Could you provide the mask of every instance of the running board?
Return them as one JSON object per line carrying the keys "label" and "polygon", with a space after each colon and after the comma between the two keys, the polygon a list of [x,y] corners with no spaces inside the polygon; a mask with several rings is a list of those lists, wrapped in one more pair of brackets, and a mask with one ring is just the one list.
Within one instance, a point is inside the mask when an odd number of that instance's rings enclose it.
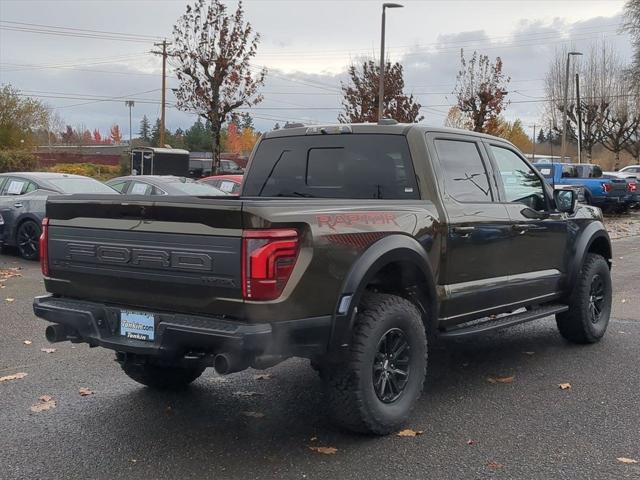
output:
{"label": "running board", "polygon": [[462,337],[501,329],[542,318],[559,313],[564,312],[568,310],[568,306],[563,304],[549,304],[534,309],[486,320],[484,319],[480,321],[476,320],[443,330],[438,336],[446,338]]}

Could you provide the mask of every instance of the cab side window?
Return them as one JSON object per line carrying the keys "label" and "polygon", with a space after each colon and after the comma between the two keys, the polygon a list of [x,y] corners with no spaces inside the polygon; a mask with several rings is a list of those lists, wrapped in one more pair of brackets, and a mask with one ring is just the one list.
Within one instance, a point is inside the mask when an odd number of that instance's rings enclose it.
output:
{"label": "cab side window", "polygon": [[501,177],[507,202],[521,203],[535,210],[541,211],[546,209],[547,205],[544,188],[540,178],[531,167],[528,166],[522,158],[512,151],[506,148],[490,145],[490,149],[494,158]]}
{"label": "cab side window", "polygon": [[434,142],[440,164],[444,174],[444,182],[447,193],[457,201],[468,203],[489,202],[493,200],[486,169],[476,143],[472,141],[468,141],[448,139],[436,139]]}

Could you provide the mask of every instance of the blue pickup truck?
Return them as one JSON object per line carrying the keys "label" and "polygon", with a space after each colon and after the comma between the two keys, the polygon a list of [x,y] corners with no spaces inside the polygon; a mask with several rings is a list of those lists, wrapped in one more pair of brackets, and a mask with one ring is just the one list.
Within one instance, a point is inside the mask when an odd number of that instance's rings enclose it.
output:
{"label": "blue pickup truck", "polygon": [[618,211],[626,209],[628,199],[627,182],[620,178],[605,178],[599,165],[587,164],[553,163],[536,163],[535,166],[551,185],[582,185],[585,189],[585,199],[586,203],[608,210]]}

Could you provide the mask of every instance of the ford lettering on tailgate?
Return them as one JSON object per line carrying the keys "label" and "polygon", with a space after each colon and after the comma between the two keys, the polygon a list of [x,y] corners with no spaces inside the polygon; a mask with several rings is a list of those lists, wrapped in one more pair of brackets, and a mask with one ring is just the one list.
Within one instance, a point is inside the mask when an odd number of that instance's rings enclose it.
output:
{"label": "ford lettering on tailgate", "polygon": [[203,253],[153,248],[131,247],[116,245],[98,245],[87,243],[67,243],[65,247],[64,259],[72,261],[86,261],[90,259],[98,263],[104,264],[138,266],[146,268],[167,268],[190,271],[211,272],[213,268],[213,259],[209,254]]}

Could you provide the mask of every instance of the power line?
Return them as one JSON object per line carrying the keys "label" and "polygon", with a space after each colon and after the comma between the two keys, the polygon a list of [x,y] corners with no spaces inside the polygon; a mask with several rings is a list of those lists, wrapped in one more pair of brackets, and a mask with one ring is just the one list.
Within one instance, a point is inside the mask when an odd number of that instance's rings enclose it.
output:
{"label": "power line", "polygon": [[33,27],[40,27],[54,29],[67,30],[80,32],[91,33],[114,35],[120,35],[130,37],[137,37],[147,39],[157,40],[161,38],[157,36],[136,34],[137,33],[119,32],[97,30],[83,29],[71,27],[48,25],[4,20],[0,20],[0,23],[19,25]]}

